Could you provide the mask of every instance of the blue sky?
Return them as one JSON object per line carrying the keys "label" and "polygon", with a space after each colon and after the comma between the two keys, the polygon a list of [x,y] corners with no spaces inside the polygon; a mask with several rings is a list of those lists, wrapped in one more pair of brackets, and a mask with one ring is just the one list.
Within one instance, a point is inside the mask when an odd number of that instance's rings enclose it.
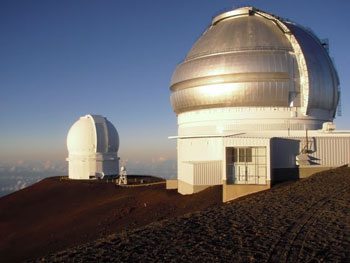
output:
{"label": "blue sky", "polygon": [[342,108],[343,116],[336,119],[338,129],[350,128],[350,106],[347,102],[350,97],[349,50],[350,44],[349,19],[350,0],[319,1],[281,1],[258,0],[254,1],[202,0],[165,0],[65,1],[31,1],[1,0],[0,8],[0,162],[18,162],[23,160],[64,161],[67,154],[66,145],[66,136],[69,128],[80,116],[91,113],[104,115],[115,125],[119,133],[121,142],[120,154],[122,158],[138,164],[152,165],[158,162],[172,161],[176,159],[176,143],[166,138],[176,134],[176,117],[171,108],[169,100],[169,82],[176,65],[182,60],[193,44],[210,23],[213,16],[226,9],[244,5],[252,5],[261,9],[292,20],[310,28],[321,38],[329,38],[331,55],[335,61],[342,87]]}

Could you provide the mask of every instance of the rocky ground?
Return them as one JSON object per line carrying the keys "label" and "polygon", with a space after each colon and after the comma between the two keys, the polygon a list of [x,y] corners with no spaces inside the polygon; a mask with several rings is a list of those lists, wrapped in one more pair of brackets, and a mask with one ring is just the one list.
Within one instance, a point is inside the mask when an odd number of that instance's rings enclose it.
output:
{"label": "rocky ground", "polygon": [[350,262],[350,168],[339,168],[331,171],[320,173],[304,180],[275,187],[268,191],[258,193],[226,204],[222,206],[216,206],[203,211],[189,214],[176,218],[159,221],[140,228],[124,230],[94,242],[79,246],[37,259],[46,262],[178,262],[221,262],[225,261],[234,262]]}

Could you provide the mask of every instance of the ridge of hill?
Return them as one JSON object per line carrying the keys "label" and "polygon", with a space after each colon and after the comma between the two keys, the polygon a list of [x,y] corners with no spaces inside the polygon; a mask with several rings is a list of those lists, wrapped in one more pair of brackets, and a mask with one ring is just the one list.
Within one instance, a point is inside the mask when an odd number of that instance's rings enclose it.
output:
{"label": "ridge of hill", "polygon": [[[187,196],[182,196],[174,190],[165,190],[165,184],[154,185],[139,187],[122,187],[102,181],[86,181],[64,180],[60,177],[51,177],[43,180],[27,188],[0,198],[0,257],[2,262],[15,262],[39,257],[88,242],[92,241],[110,234],[140,227],[159,220],[173,218],[187,213],[205,209],[210,206],[221,205],[221,187],[213,187],[195,195]],[[160,179],[145,176],[145,181],[156,181]]]}

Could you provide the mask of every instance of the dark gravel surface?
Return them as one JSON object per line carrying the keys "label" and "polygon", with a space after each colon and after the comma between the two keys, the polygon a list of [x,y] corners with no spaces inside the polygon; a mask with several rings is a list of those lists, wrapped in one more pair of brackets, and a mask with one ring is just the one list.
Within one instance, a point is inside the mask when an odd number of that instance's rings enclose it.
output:
{"label": "dark gravel surface", "polygon": [[106,237],[95,242],[83,245],[38,259],[38,261],[59,262],[211,262],[350,262],[350,168],[340,168],[321,173],[304,180],[279,186],[267,191],[243,198],[224,205],[176,218],[153,223],[145,227],[128,231]]}

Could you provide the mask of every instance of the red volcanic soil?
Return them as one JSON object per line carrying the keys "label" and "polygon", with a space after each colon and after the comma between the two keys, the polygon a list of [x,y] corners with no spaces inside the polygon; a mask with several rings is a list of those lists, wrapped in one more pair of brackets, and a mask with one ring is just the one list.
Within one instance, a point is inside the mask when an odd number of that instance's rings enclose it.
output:
{"label": "red volcanic soil", "polygon": [[[45,179],[25,189],[0,198],[0,262],[13,262],[36,258],[70,247],[93,241],[108,234],[121,232],[143,226],[155,221],[176,217],[190,212],[202,210],[214,205],[221,205],[221,187],[213,187],[195,195],[187,196],[182,196],[174,190],[165,190],[165,183],[154,185],[138,187],[121,187],[102,181],[84,181],[62,180],[58,177]],[[149,177],[145,177],[145,182],[155,180]]]}

